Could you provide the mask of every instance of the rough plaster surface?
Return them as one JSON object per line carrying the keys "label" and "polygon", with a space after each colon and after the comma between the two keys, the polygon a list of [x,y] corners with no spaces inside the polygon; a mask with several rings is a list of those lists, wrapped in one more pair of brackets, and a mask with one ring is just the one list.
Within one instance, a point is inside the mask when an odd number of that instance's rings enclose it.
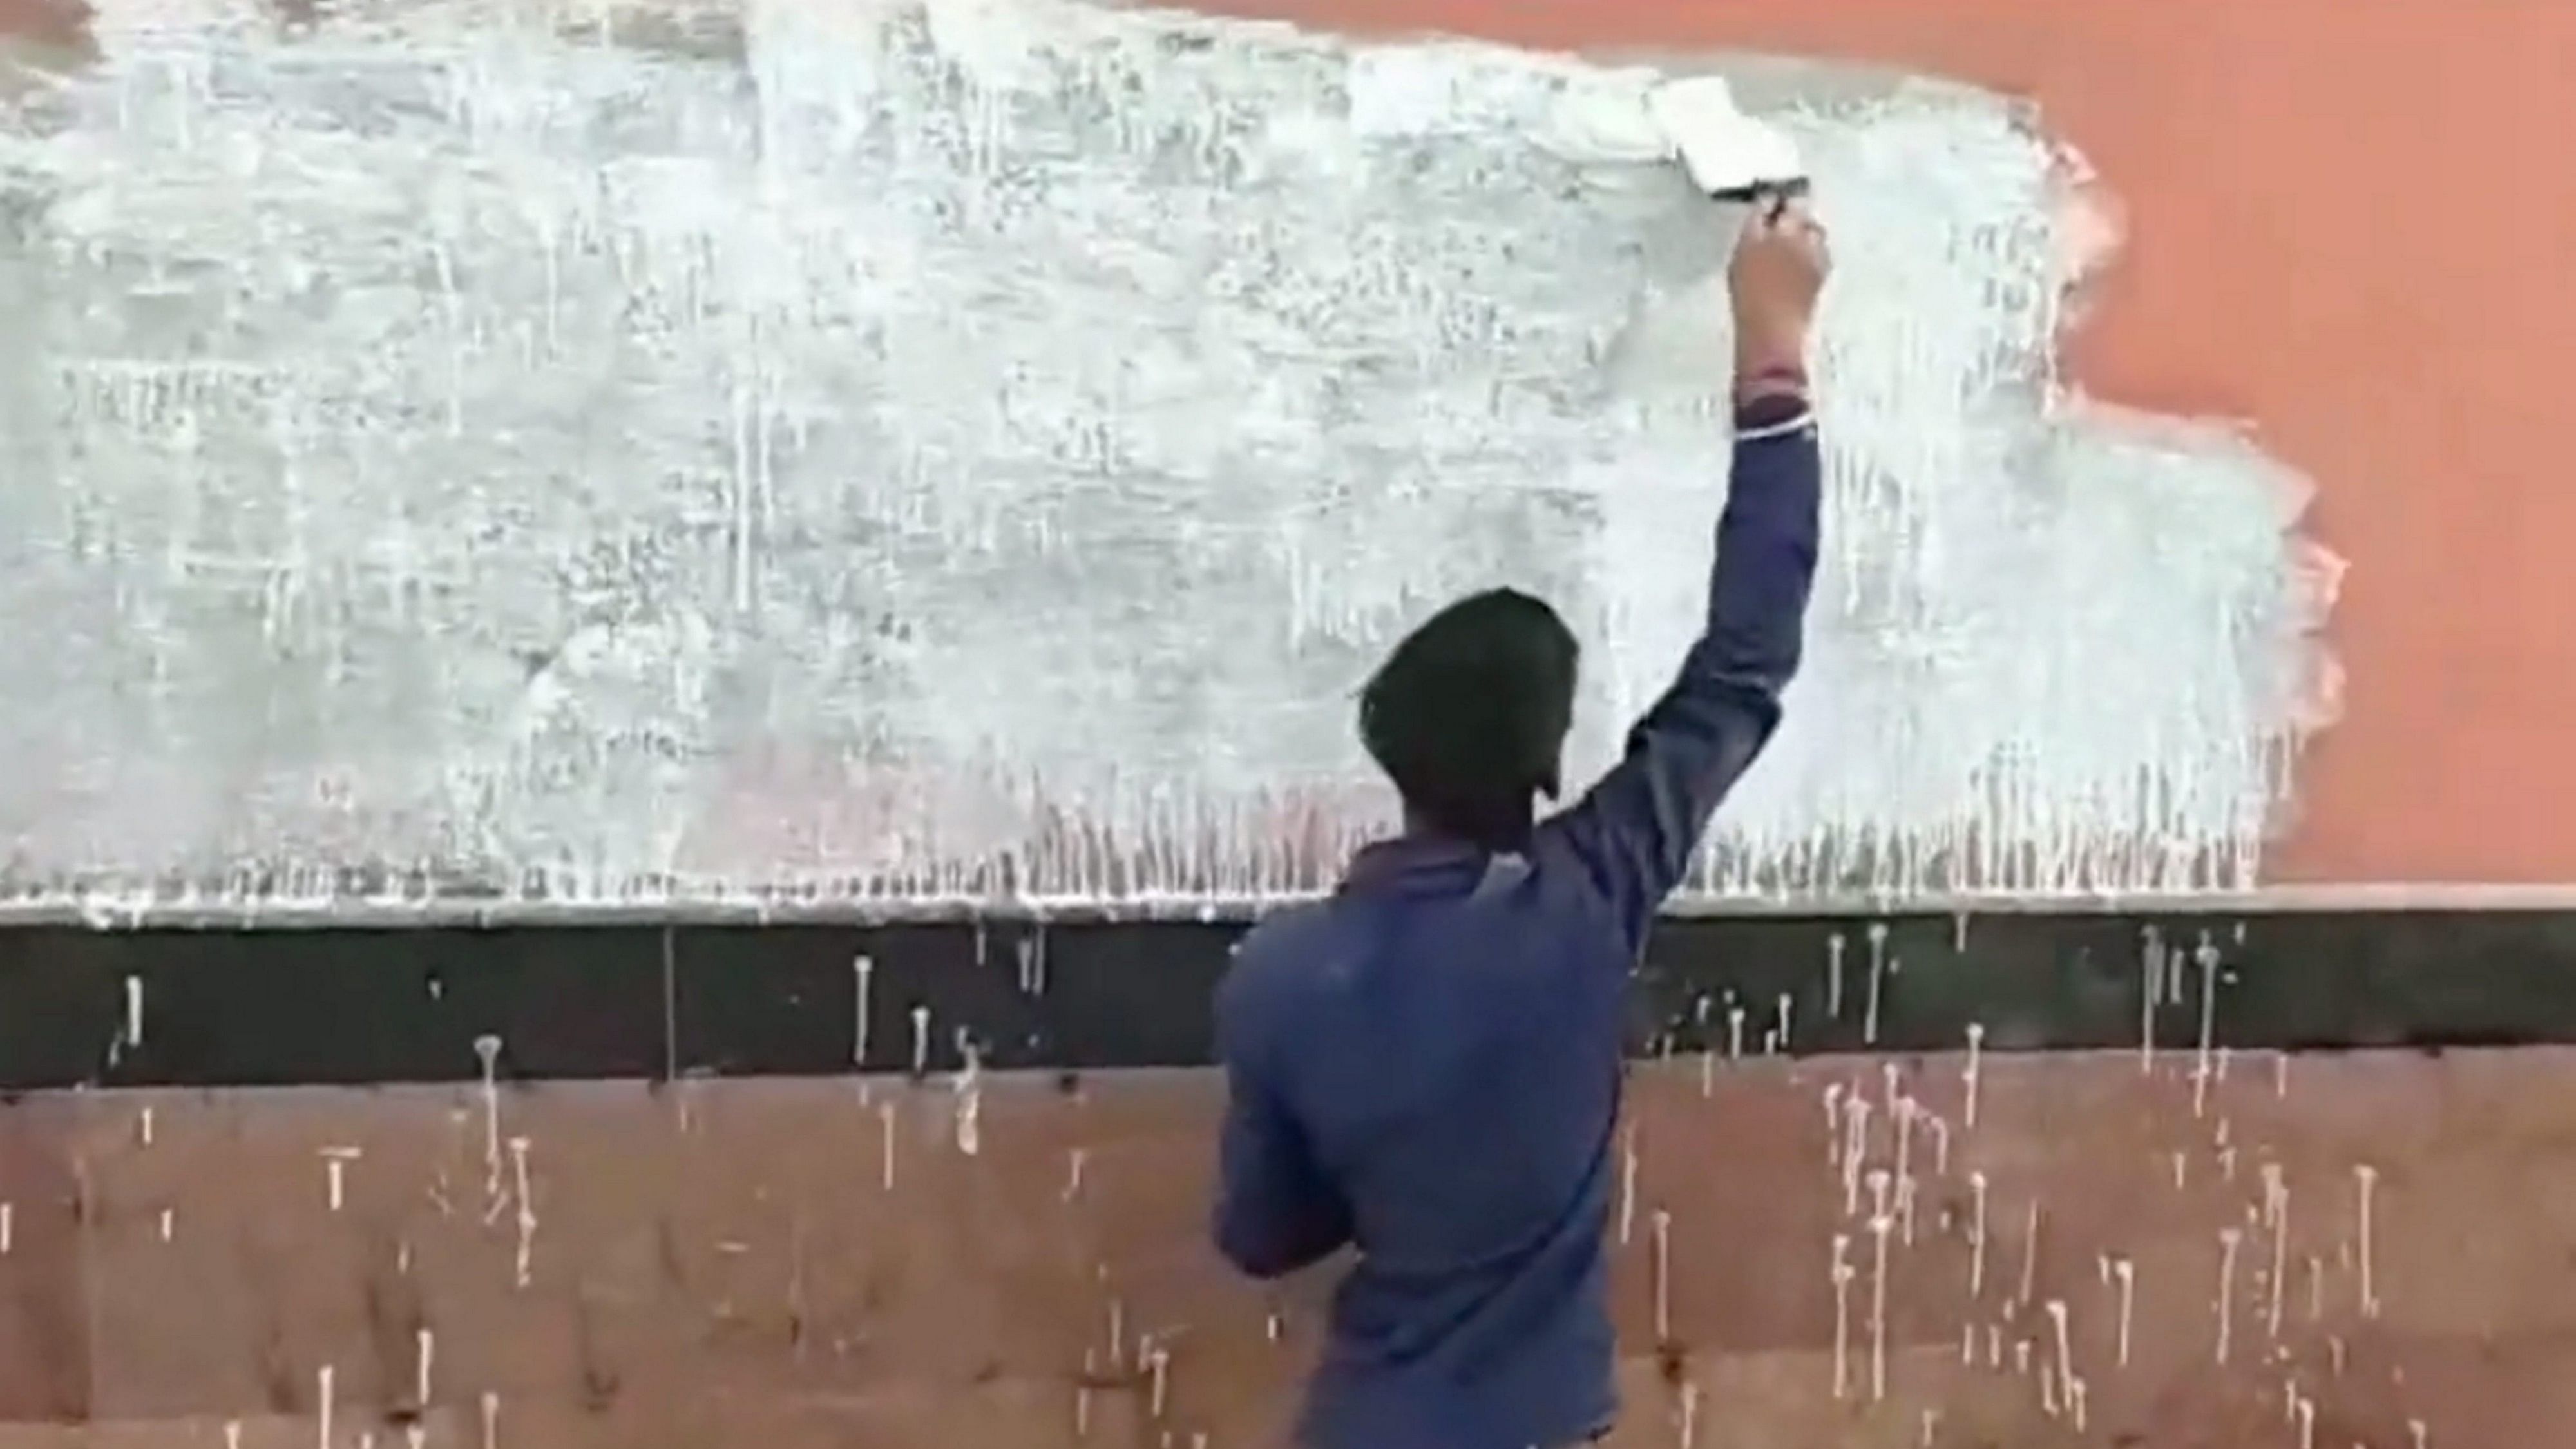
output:
{"label": "rough plaster surface", "polygon": [[[983,1083],[975,1153],[959,1147],[960,1083],[827,1080],[519,1087],[342,1091],[92,1092],[0,1106],[15,1238],[0,1259],[0,1445],[216,1446],[236,1422],[249,1449],[317,1446],[321,1369],[332,1369],[334,1446],[405,1444],[395,1418],[421,1409],[420,1331],[432,1334],[424,1423],[434,1449],[880,1446],[884,1449],[1158,1449],[1267,1449],[1309,1362],[1330,1269],[1272,1299],[1223,1270],[1202,1238],[1218,1077],[1203,1072],[1090,1075],[1077,1095],[1011,1076]],[[1625,1408],[1617,1449],[1918,1446],[1929,1413],[1935,1449],[2076,1444],[2296,1448],[2294,1395],[2315,1405],[2315,1449],[2509,1449],[2576,1413],[2576,1311],[2559,1268],[2576,1240],[2567,1052],[2298,1058],[2216,1057],[2198,1115],[2192,1055],[1984,1058],[1970,1126],[1965,1060],[1718,1060],[1639,1068],[1628,1103],[1638,1166],[1628,1232],[1612,1246]],[[1871,1173],[1893,1185],[1884,1315],[1876,1302]],[[1832,1239],[1850,1240],[1838,1397]],[[2129,1355],[2121,1359],[2118,1262],[2130,1263]],[[2081,1432],[2061,1392],[2061,1366],[2086,1385]],[[343,1201],[331,1206],[326,1149],[344,1149]],[[1666,1257],[1664,1331],[1655,1308],[1658,1214]],[[2069,1309],[2061,1361],[2048,1304]],[[2376,1170],[2365,1230],[2359,1168]],[[524,1192],[508,1143],[527,1143]],[[2241,1232],[2233,1274],[2220,1233]],[[1854,1139],[1850,1100],[1873,1108]]]}
{"label": "rough plaster surface", "polygon": [[[1581,752],[1594,765],[1686,641],[1722,485],[1722,318],[1701,282],[1725,227],[1661,168],[1569,161],[1548,135],[1568,96],[1630,93],[1652,73],[1462,44],[1359,45],[1291,29],[1019,1],[770,5],[608,24],[601,8],[357,6],[314,28],[243,6],[111,0],[97,19],[98,62],[27,90],[0,120],[0,616],[12,621],[0,826],[9,889],[306,898],[438,891],[579,900],[735,896],[1240,898],[1313,887],[1383,814],[1349,735],[1353,686],[1402,626],[1455,591],[1509,580],[1559,599],[1592,647]],[[2158,889],[2245,885],[2300,727],[2319,590],[2294,536],[2301,484],[2223,430],[2114,416],[2057,394],[2050,350],[2093,227],[2063,155],[2002,99],[1943,85],[1798,83],[1773,90],[1810,154],[1841,265],[1825,324],[1831,542],[1793,719],[1720,828],[1705,891]]]}

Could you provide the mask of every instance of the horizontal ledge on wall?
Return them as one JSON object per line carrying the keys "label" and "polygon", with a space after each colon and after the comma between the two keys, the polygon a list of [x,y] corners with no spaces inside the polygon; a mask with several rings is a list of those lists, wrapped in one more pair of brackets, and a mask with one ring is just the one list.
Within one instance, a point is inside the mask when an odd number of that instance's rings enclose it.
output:
{"label": "horizontal ledge on wall", "polygon": [[[1239,921],[1028,919],[477,924],[445,929],[329,922],[298,930],[113,929],[61,923],[0,930],[0,1090],[475,1081],[485,1065],[504,1081],[957,1072],[965,1067],[1063,1072],[1205,1065],[1212,1059],[1212,999],[1245,926]],[[2229,912],[2180,898],[2150,908],[1906,910],[1870,915],[1716,913],[1661,921],[1629,981],[1627,1047],[1641,1058],[1690,1051],[1793,1057],[1960,1052],[1973,1034],[1991,1052],[2159,1048],[2251,1051],[2576,1045],[2576,909],[2411,907],[2333,911],[2310,899],[2303,908]]]}
{"label": "horizontal ledge on wall", "polygon": [[[101,930],[172,929],[246,930],[688,926],[723,927],[1001,923],[1243,923],[1313,896],[1147,899],[1108,903],[1086,898],[895,898],[579,901],[450,897],[409,900],[251,901],[148,900],[103,895],[0,901],[0,929],[73,926]],[[2274,885],[2241,891],[2044,895],[1935,894],[1914,896],[1819,894],[1784,897],[1681,896],[1666,907],[1667,918],[1790,917],[2191,915],[2215,916],[2386,911],[2576,911],[2576,884],[2390,883]]]}

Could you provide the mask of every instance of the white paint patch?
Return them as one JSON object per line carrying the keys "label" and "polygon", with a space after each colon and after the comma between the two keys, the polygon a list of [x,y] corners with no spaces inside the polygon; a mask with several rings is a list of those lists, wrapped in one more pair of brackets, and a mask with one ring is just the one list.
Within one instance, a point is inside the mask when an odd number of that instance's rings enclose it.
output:
{"label": "white paint patch", "polygon": [[[1695,617],[1724,471],[1722,309],[1692,289],[1724,227],[1667,167],[1566,160],[1562,100],[1655,78],[1478,45],[1364,46],[1276,27],[1013,0],[763,4],[664,24],[654,47],[603,38],[598,6],[386,4],[292,35],[250,4],[103,0],[100,63],[0,120],[0,617],[13,625],[0,717],[0,840],[9,891],[352,901],[445,892],[585,902],[810,897],[1239,898],[1314,888],[1388,813],[1351,735],[1353,688],[1398,631],[1451,594],[1506,580],[1557,598],[1592,642],[1587,762],[1661,684]],[[1716,892],[2169,889],[2247,882],[2311,671],[2297,480],[2218,429],[2114,417],[2056,394],[2050,347],[2066,282],[2056,156],[2001,99],[1931,86],[1787,113],[1838,245],[1824,349],[1832,455],[1829,554],[1790,724],[1723,822],[1703,887]]]}

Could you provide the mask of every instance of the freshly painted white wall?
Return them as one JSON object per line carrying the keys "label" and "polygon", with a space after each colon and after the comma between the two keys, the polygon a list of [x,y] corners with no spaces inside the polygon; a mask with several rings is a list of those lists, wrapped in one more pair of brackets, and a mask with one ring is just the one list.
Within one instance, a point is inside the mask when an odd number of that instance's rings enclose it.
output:
{"label": "freshly painted white wall", "polygon": [[[1618,96],[1651,74],[1463,44],[1368,47],[1282,28],[1016,0],[767,4],[662,22],[651,45],[602,35],[599,8],[390,3],[302,32],[249,5],[103,0],[102,60],[0,117],[0,614],[11,626],[0,710],[0,881],[29,898],[79,889],[304,899],[395,890],[397,877],[574,901],[795,891],[933,899],[1010,888],[1043,896],[1188,900],[1306,889],[1385,814],[1349,730],[1354,686],[1406,624],[1457,591],[1511,581],[1558,599],[1588,641],[1587,768],[1660,685],[1696,619],[1725,468],[1723,308],[1703,281],[1729,225],[1662,168],[1568,156],[1566,97]],[[1824,354],[1832,467],[1828,555],[1790,724],[1724,818],[1705,888],[1719,892],[2173,889],[2247,884],[2314,666],[2295,479],[2221,428],[2115,415],[2058,395],[2050,357],[2079,228],[2063,154],[2001,98],[1946,85],[1853,85],[1769,68],[1837,239]]]}

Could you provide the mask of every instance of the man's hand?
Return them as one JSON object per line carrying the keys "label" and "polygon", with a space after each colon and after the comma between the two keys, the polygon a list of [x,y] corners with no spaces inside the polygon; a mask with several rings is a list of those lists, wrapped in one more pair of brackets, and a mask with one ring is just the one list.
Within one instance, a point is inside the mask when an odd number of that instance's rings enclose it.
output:
{"label": "man's hand", "polygon": [[1831,265],[1824,230],[1800,198],[1767,197],[1758,199],[1747,218],[1729,269],[1729,286],[1735,319],[1736,395],[1739,404],[1768,396],[1803,396],[1807,388],[1807,357],[1816,304]]}

